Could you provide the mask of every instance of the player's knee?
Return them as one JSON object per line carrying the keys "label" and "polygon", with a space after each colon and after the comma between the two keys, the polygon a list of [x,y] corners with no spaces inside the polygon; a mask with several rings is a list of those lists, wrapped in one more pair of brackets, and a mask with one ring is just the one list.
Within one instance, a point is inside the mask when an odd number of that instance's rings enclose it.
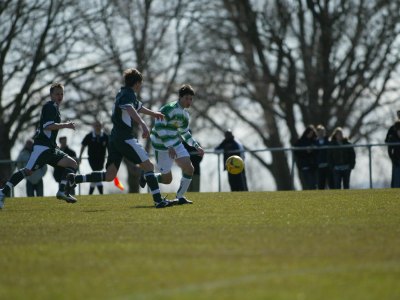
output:
{"label": "player's knee", "polygon": [[183,173],[188,175],[192,176],[194,172],[194,168],[192,164],[187,164],[189,165],[185,165],[182,169]]}
{"label": "player's knee", "polygon": [[109,182],[113,181],[117,174],[118,173],[113,171],[107,170],[105,174],[105,181]]}
{"label": "player's knee", "polygon": [[72,158],[69,160],[69,167],[76,169],[74,170],[78,169],[78,164],[76,160]]}
{"label": "player's knee", "polygon": [[170,184],[172,181],[172,175],[170,176],[165,176],[163,175],[162,179],[162,183],[166,184]]}
{"label": "player's knee", "polygon": [[154,171],[154,166],[150,160],[148,160],[140,164],[140,166],[144,172],[149,172]]}

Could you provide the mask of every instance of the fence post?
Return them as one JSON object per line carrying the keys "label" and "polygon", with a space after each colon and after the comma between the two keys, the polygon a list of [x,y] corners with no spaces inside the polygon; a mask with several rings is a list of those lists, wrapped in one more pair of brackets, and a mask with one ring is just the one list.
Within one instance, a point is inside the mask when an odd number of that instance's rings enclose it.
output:
{"label": "fence post", "polygon": [[218,161],[218,166],[217,164],[218,168],[217,167],[218,171],[218,191],[221,192],[221,171],[220,166],[221,166],[220,164],[221,160],[220,156],[221,158],[221,153],[217,153]]}
{"label": "fence post", "polygon": [[372,146],[370,145],[368,145],[368,149],[369,161],[369,177],[370,184],[369,186],[371,190],[373,188],[372,177],[372,152],[371,150]]}
{"label": "fence post", "polygon": [[294,153],[293,149],[290,149],[291,157],[291,185],[292,190],[295,190],[294,183],[294,174],[295,162]]}

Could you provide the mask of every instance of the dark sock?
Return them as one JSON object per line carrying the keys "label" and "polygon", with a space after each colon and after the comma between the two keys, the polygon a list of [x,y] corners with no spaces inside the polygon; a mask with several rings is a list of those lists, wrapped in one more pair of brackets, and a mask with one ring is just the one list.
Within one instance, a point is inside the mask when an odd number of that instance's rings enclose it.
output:
{"label": "dark sock", "polygon": [[146,172],[144,175],[146,179],[148,185],[150,189],[152,195],[155,202],[159,202],[163,200],[162,199],[159,188],[159,185],[154,173],[155,172]]}
{"label": "dark sock", "polygon": [[75,181],[76,183],[89,182],[100,182],[105,181],[105,174],[107,173],[100,171],[95,171],[91,173],[84,175],[76,175],[75,177]]}
{"label": "dark sock", "polygon": [[10,196],[11,192],[11,190],[10,185],[14,187],[20,183],[24,178],[25,176],[25,172],[22,170],[20,170],[18,171],[12,175],[8,182],[11,185],[6,184],[3,189],[3,193],[7,196]]}

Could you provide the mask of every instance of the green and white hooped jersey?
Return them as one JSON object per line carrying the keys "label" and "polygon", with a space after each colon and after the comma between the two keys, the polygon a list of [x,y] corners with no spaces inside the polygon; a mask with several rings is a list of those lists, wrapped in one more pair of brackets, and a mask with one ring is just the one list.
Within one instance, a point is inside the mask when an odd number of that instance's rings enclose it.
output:
{"label": "green and white hooped jersey", "polygon": [[189,145],[197,148],[199,145],[195,139],[194,140],[189,130],[189,114],[186,109],[185,109],[180,106],[178,100],[167,104],[161,108],[160,112],[161,111],[165,116],[164,120],[156,120],[151,132],[151,139],[152,145],[155,150],[165,151],[170,147],[174,147],[180,144],[182,139]]}
{"label": "green and white hooped jersey", "polygon": [[129,106],[133,107],[138,112],[142,107],[142,103],[137,98],[135,92],[130,88],[126,87],[122,87],[117,94],[115,102],[113,108],[112,115],[111,120],[112,118],[113,127],[110,135],[110,139],[127,140],[135,137],[133,132],[133,128],[135,124],[134,119],[133,121],[126,109]]}

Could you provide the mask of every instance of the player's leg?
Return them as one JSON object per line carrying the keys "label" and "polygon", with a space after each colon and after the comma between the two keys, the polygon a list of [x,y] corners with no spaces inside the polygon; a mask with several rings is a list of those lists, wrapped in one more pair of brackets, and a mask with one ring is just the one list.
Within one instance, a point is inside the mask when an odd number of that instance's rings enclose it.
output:
{"label": "player's leg", "polygon": [[75,174],[78,166],[76,161],[71,157],[67,155],[68,156],[64,156],[57,164],[57,166],[64,168],[63,169],[62,175],[60,183],[60,191],[64,191],[65,190],[66,180],[66,176],[71,173]]}
{"label": "player's leg", "polygon": [[72,174],[68,174],[67,178],[68,186],[71,186],[85,182],[95,182],[112,181],[117,174],[118,170],[123,158],[122,154],[118,150],[114,142],[110,142],[108,146],[108,157],[106,165],[106,171],[94,171],[88,174],[82,174],[76,175]]}
{"label": "player's leg", "polygon": [[36,196],[40,197],[44,195],[43,179],[42,179],[37,183],[36,188]]}
{"label": "player's leg", "polygon": [[[93,159],[89,159],[89,164],[93,171],[102,171],[104,166],[104,161],[97,161]],[[90,185],[90,187],[89,194],[93,194],[96,186],[99,191],[100,194],[103,194],[103,186],[102,181],[97,181],[99,182],[92,182]]]}
{"label": "player's leg", "polygon": [[38,146],[34,146],[27,164],[25,168],[19,170],[13,174],[2,189],[0,189],[0,209],[4,207],[5,198],[10,196],[11,190],[21,182],[25,177],[29,176],[34,172],[30,171],[36,166],[40,167],[47,163],[47,153],[49,152],[49,148],[44,146]]}
{"label": "player's leg", "polygon": [[96,184],[95,186],[96,183],[92,182],[91,181],[89,191],[89,195],[92,195],[94,192],[95,188]]}
{"label": "player's leg", "polygon": [[[74,186],[67,186],[67,175],[70,174],[75,174],[77,170],[78,166],[76,161],[71,157],[67,155],[66,154],[63,158],[58,161],[56,165],[63,168],[63,170],[58,192],[57,191],[56,197],[61,200],[64,200],[69,203],[74,203],[78,200],[76,198],[72,196],[74,193]],[[60,155],[58,150],[56,150],[56,155]]]}
{"label": "player's leg", "polygon": [[[161,172],[159,173],[154,173],[155,176],[158,182],[159,183],[166,184],[170,184],[172,181],[172,174],[171,170],[172,166],[174,160],[173,159],[169,157],[168,151],[163,151],[155,150],[155,156],[157,165],[157,169]],[[147,183],[145,173],[143,170],[140,179],[139,184],[143,189]]]}
{"label": "player's leg", "polygon": [[178,166],[181,168],[182,172],[182,177],[180,183],[180,185],[177,192],[176,197],[178,200],[178,204],[192,204],[193,202],[185,198],[184,195],[187,191],[191,183],[194,170],[194,168],[192,164],[189,156],[186,156],[175,159],[175,160]]}
{"label": "player's leg", "polygon": [[154,171],[154,165],[149,159],[148,153],[144,149],[138,142],[136,139],[131,139],[117,145],[121,153],[123,153],[124,157],[133,163],[138,164],[143,171],[148,185],[154,201],[156,208],[161,208],[173,205],[172,202],[162,198],[158,182],[155,176]]}
{"label": "player's leg", "polygon": [[26,189],[27,197],[33,197],[35,196],[34,192],[35,190],[35,186],[31,182],[27,180],[26,183]]}
{"label": "player's leg", "polygon": [[89,182],[93,183],[106,181],[109,182],[113,180],[117,174],[120,164],[122,161],[122,156],[119,158],[110,155],[106,167],[106,171],[94,171],[88,174],[80,174],[78,175],[68,174],[68,185],[70,186],[81,183],[85,182]]}
{"label": "player's leg", "polygon": [[32,174],[32,171],[28,169],[24,168],[23,168],[14,173],[6,183],[4,187],[0,190],[0,208],[1,210],[4,206],[5,198],[10,196],[12,189],[17,185],[26,177]]}

